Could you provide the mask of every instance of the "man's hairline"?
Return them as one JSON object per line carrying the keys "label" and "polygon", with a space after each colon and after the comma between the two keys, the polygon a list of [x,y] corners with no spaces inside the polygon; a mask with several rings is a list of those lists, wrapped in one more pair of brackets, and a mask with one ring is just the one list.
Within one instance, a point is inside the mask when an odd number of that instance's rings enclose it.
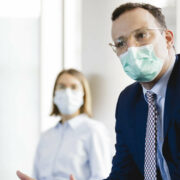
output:
{"label": "man's hairline", "polygon": [[147,9],[140,7],[135,7],[135,8],[128,10],[124,11],[123,13],[116,17],[116,19],[112,20],[112,23],[116,21],[119,17],[126,13],[130,12],[137,9],[141,9],[146,11],[147,12],[154,18],[156,25],[160,27],[160,28],[164,28],[157,20],[153,15],[153,14],[148,11]]}

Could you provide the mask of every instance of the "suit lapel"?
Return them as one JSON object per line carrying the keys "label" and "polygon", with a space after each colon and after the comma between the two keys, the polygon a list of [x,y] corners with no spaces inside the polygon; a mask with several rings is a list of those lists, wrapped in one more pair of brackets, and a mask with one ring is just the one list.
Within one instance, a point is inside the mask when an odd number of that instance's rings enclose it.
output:
{"label": "suit lapel", "polygon": [[180,108],[176,105],[180,103],[180,95],[179,97],[180,91],[180,57],[178,56],[177,55],[176,60],[172,73],[168,82],[168,86],[167,87],[165,103],[164,116],[164,137],[166,137],[168,130],[169,126],[170,128],[171,119],[173,115],[176,110],[176,108]]}
{"label": "suit lapel", "polygon": [[136,140],[135,145],[136,143],[136,148],[135,146],[137,157],[137,162],[139,165],[139,167],[143,174],[144,166],[144,152],[145,140],[146,126],[148,110],[148,107],[143,95],[142,88],[140,87],[141,89],[136,97],[137,97],[134,105],[134,113],[133,111],[134,119],[134,129]]}

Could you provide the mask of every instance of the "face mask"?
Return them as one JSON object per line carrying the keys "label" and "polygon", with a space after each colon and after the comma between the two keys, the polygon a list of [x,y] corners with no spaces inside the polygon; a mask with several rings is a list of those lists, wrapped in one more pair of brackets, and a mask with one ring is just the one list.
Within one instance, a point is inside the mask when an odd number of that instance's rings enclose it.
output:
{"label": "face mask", "polygon": [[83,97],[84,95],[83,91],[77,90],[73,90],[69,88],[67,88],[63,90],[57,90],[55,93],[54,99],[54,103],[58,108],[61,113],[65,115],[70,115],[76,112],[82,106],[84,102]]}
{"label": "face mask", "polygon": [[133,79],[139,82],[149,82],[155,79],[160,72],[162,68],[163,64],[163,61],[156,56],[153,49],[153,45],[151,44],[149,45],[138,47],[132,47],[128,48],[128,51],[123,54],[119,57],[124,70],[127,74],[129,76]]}

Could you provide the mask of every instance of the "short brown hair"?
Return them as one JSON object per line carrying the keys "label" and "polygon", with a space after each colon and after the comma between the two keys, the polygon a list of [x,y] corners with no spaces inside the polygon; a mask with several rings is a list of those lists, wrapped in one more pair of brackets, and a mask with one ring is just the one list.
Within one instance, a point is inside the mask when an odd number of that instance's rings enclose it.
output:
{"label": "short brown hair", "polygon": [[143,3],[126,3],[124,4],[123,4],[118,7],[113,11],[111,19],[113,20],[111,21],[114,21],[121,15],[126,12],[137,8],[141,8],[147,10],[148,12],[152,14],[159,24],[160,26],[161,24],[162,28],[167,29],[166,23],[165,21],[165,17],[162,13],[162,12],[161,8],[156,7],[152,5]]}
{"label": "short brown hair", "polygon": [[[68,70],[64,70],[59,73],[56,78],[54,87],[53,92],[53,97],[54,99],[56,87],[58,80],[62,75],[66,73],[66,74],[70,74],[71,75],[77,79],[78,79],[82,86],[84,91],[84,103],[81,107],[80,109],[80,113],[84,113],[88,115],[90,117],[92,117],[92,113],[91,100],[91,95],[89,85],[87,80],[84,75],[80,72],[74,69],[66,69]],[[56,105],[55,105],[53,101],[52,110],[52,112],[50,114],[51,116],[54,115],[56,116],[61,115],[61,114],[58,109]]]}

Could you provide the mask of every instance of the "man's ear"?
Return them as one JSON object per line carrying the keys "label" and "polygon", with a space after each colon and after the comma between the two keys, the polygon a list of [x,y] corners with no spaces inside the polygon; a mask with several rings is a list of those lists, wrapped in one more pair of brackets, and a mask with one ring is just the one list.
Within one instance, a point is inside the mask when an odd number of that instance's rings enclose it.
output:
{"label": "man's ear", "polygon": [[174,37],[173,32],[169,30],[165,30],[165,36],[167,44],[167,48],[169,49],[173,47],[174,45]]}

